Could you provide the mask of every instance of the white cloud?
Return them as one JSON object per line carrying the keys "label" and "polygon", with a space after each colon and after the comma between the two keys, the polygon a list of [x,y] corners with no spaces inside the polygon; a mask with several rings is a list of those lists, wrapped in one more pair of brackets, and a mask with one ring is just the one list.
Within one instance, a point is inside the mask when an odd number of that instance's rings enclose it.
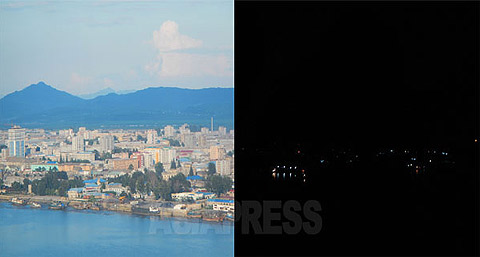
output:
{"label": "white cloud", "polygon": [[163,23],[160,29],[153,32],[153,46],[161,52],[165,52],[184,49],[195,48],[202,46],[202,41],[197,39],[192,38],[188,36],[180,34],[178,25],[176,22],[168,20]]}
{"label": "white cloud", "polygon": [[178,24],[173,21],[165,21],[159,30],[153,32],[153,45],[158,51],[157,55],[155,60],[144,66],[144,70],[151,75],[155,75],[161,78],[167,78],[187,76],[218,76],[216,77],[232,76],[232,59],[223,54],[197,54],[178,52],[178,50],[193,48],[198,48],[202,46],[202,41],[179,33]]}

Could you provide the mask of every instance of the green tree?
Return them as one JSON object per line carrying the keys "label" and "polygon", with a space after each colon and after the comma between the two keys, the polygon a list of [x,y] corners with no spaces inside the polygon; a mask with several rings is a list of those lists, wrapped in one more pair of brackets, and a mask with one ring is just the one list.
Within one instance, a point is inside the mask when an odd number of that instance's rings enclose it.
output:
{"label": "green tree", "polygon": [[172,192],[171,187],[167,181],[161,180],[158,184],[153,190],[156,197],[158,199],[160,198],[167,201],[172,200],[171,195]]}
{"label": "green tree", "polygon": [[190,166],[189,172],[188,176],[193,176],[194,175],[192,166]]}
{"label": "green tree", "polygon": [[175,160],[172,160],[170,169],[176,169],[177,167],[176,168],[176,164]]}
{"label": "green tree", "polygon": [[214,193],[218,196],[225,193],[229,190],[230,190],[233,184],[233,182],[229,177],[218,175],[208,176],[206,183],[205,182],[205,187],[210,191]]}
{"label": "green tree", "polygon": [[16,181],[12,183],[12,186],[11,186],[14,191],[22,191],[23,187],[22,184]]}
{"label": "green tree", "polygon": [[28,185],[32,184],[30,183],[32,182],[28,179],[26,177],[23,181],[23,185],[24,191],[27,191],[28,189]]}
{"label": "green tree", "polygon": [[155,164],[155,170],[157,174],[157,176],[158,176],[162,177],[161,176],[164,171],[164,168],[162,163],[160,162],[159,162]]}
{"label": "green tree", "polygon": [[208,165],[208,169],[207,174],[210,176],[214,175],[216,172],[216,168],[215,163],[211,162]]}
{"label": "green tree", "polygon": [[170,184],[172,193],[176,193],[188,191],[189,190],[191,186],[189,181],[187,181],[185,176],[181,173],[179,173],[168,180],[169,184]]}
{"label": "green tree", "polygon": [[132,171],[134,168],[132,164],[130,164],[128,168],[128,170]]}

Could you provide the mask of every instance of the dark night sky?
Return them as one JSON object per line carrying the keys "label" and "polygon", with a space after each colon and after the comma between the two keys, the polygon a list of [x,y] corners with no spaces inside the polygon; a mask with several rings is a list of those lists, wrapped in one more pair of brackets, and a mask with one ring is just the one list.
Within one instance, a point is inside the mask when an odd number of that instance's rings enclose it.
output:
{"label": "dark night sky", "polygon": [[421,4],[395,3],[343,3],[339,4],[313,3],[291,5],[287,3],[249,4],[238,3],[236,26],[236,87],[237,101],[236,110],[248,116],[237,116],[237,124],[257,124],[251,127],[261,139],[266,134],[271,134],[270,128],[284,132],[295,131],[311,140],[312,132],[320,140],[337,142],[344,140],[362,143],[373,141],[399,143],[450,143],[458,140],[460,134],[473,133],[473,123],[467,124],[466,120],[472,120],[474,97],[474,74],[475,26],[472,20],[476,8],[462,8],[459,4],[429,2]]}
{"label": "dark night sky", "polygon": [[[243,236],[236,230],[235,246],[237,255],[293,254],[302,255],[396,255],[395,249],[402,249],[400,255],[422,255],[429,254],[472,255],[472,232],[454,227],[462,222],[462,229],[472,228],[470,212],[479,205],[472,200],[478,184],[478,177],[474,169],[474,141],[478,128],[478,39],[478,2],[453,3],[449,2],[321,2],[260,2],[240,1],[235,3],[235,172],[236,200],[268,199],[294,199],[298,197],[321,199],[325,212],[327,229],[317,237],[300,236],[290,237]],[[387,173],[380,166],[378,176],[371,172],[368,162],[363,168],[351,173],[327,175],[305,196],[265,187],[257,178],[259,168],[271,161],[258,154],[260,149],[276,157],[287,149],[292,149],[299,143],[309,150],[308,154],[316,154],[319,147],[353,147],[361,154],[366,154],[380,147],[411,147],[419,149],[427,147],[448,147],[456,157],[457,172],[446,176],[448,182],[435,182],[416,204],[402,197],[407,184],[401,184],[395,175]],[[424,216],[436,215],[427,226],[412,214]],[[424,244],[410,244],[411,240],[425,240]],[[456,206],[447,213],[444,208],[452,205]],[[437,222],[446,221],[444,230]],[[373,218],[383,212],[383,217]],[[424,206],[422,201],[432,203]]]}

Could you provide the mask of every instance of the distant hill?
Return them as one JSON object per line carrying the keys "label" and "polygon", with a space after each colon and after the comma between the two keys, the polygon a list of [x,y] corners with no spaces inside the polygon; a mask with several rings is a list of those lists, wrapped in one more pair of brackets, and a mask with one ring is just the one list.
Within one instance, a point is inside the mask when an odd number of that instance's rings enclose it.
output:
{"label": "distant hill", "polygon": [[79,95],[78,96],[84,99],[92,99],[98,96],[106,95],[111,93],[115,93],[117,92],[113,89],[109,87],[108,87],[93,93],[89,94],[85,94]]}
{"label": "distant hill", "polygon": [[0,99],[0,121],[2,125],[14,123],[26,127],[58,128],[84,125],[92,127],[132,125],[141,126],[156,126],[186,122],[190,124],[207,125],[210,121],[210,117],[215,117],[216,126],[223,125],[233,128],[233,88],[219,88],[189,89],[165,87],[153,87],[122,95],[114,93],[98,96],[92,99],[84,99],[56,89],[42,82],[31,85],[20,91],[14,92]]}

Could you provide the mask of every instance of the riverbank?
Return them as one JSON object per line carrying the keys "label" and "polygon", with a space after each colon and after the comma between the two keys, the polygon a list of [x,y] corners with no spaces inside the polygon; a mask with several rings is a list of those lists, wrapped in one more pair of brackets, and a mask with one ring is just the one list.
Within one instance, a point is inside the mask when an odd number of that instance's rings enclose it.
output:
{"label": "riverbank", "polygon": [[[38,203],[42,205],[48,205],[53,202],[60,202],[67,206],[66,211],[70,209],[81,210],[87,209],[97,211],[108,211],[148,216],[158,216],[162,218],[179,218],[189,220],[201,220],[209,222],[222,223],[222,222],[231,223],[233,222],[225,219],[223,213],[217,213],[212,216],[211,212],[208,210],[196,208],[196,209],[189,208],[181,209],[177,209],[170,207],[158,207],[159,203],[146,201],[137,204],[121,203],[117,202],[101,201],[92,202],[82,199],[77,199],[73,200],[65,197],[55,196],[41,196],[17,194],[10,194],[6,195],[0,195],[0,202],[11,202],[12,197],[25,201],[27,206],[33,203]],[[156,204],[155,211],[151,211],[149,207]],[[190,211],[195,211],[196,215],[189,215]]]}

